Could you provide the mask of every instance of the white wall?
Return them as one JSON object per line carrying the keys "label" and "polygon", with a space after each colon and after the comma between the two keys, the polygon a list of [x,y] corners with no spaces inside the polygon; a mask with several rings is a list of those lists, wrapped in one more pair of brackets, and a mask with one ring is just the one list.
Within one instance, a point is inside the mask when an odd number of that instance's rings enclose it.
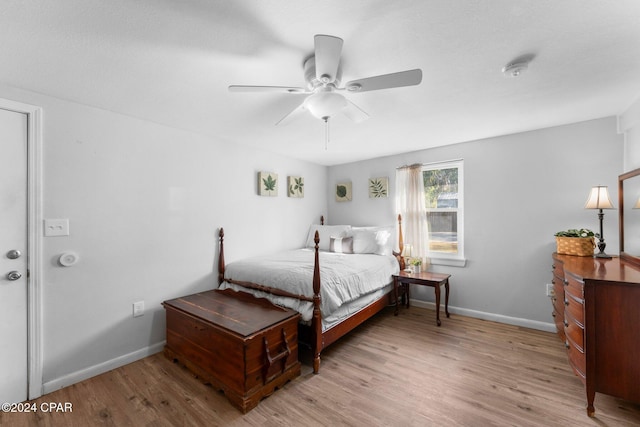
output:
{"label": "white wall", "polygon": [[[325,193],[328,168],[260,151],[249,150],[227,141],[222,141],[101,110],[6,87],[0,87],[0,97],[43,107],[44,126],[43,133],[43,218],[69,218],[70,237],[43,237],[43,377],[45,392],[64,386],[162,348],[165,332],[165,318],[162,301],[217,286],[217,233],[220,226],[225,227],[226,261],[275,250],[302,246],[310,224],[327,212]],[[279,197],[257,196],[257,173],[260,169],[279,173]],[[286,175],[302,175],[305,179],[305,197],[301,199],[287,198]],[[56,263],[60,253],[75,250],[81,258],[76,266],[65,268]],[[140,318],[132,318],[132,302],[145,301],[146,313]]]}
{"label": "white wall", "polygon": [[[599,226],[596,211],[583,209],[589,191],[593,185],[608,185],[612,200],[617,202],[617,176],[622,172],[623,138],[616,131],[616,119],[612,117],[575,124],[448,146],[360,162],[329,167],[328,188],[329,224],[349,223],[359,225],[395,223],[395,168],[407,164],[464,159],[465,221],[465,239],[467,264],[465,268],[432,266],[432,271],[452,273],[450,305],[461,313],[549,330],[553,330],[550,301],[545,295],[545,284],[551,281],[551,254],[555,249],[554,232],[569,228],[590,228],[597,231]],[[617,211],[606,211],[604,232],[608,253],[618,254]],[[391,196],[387,199],[368,199],[367,179],[387,175],[390,179]],[[333,195],[336,183],[344,180],[353,182],[353,198],[352,202],[336,202]],[[412,297],[433,302],[431,288],[412,289]]]}
{"label": "white wall", "polygon": [[638,98],[625,112],[618,117],[618,122],[619,132],[625,134],[624,159],[624,173],[635,169],[640,168],[640,98]]}

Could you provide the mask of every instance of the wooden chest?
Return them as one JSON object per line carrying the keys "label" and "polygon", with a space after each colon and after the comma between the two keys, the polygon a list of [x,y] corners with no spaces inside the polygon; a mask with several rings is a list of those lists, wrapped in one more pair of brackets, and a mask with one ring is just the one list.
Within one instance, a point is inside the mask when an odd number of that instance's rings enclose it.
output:
{"label": "wooden chest", "polygon": [[249,294],[228,289],[207,291],[163,302],[166,313],[166,344],[164,352],[167,358],[180,362],[206,382],[223,391],[231,403],[245,413],[255,407],[263,397],[270,395],[274,390],[300,374],[300,363],[298,359],[298,323],[300,315],[294,311],[275,306],[266,299],[256,298]]}

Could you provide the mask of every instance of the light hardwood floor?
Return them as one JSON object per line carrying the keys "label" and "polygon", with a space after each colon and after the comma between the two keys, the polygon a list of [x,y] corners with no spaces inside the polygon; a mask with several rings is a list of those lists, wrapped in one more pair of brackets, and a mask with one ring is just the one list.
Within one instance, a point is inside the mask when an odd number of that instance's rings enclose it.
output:
{"label": "light hardwood floor", "polygon": [[256,408],[244,415],[229,404],[223,394],[202,383],[182,367],[157,354],[78,384],[54,392],[34,401],[38,406],[43,402],[72,403],[72,413],[0,414],[0,426],[169,426],[173,425],[206,426],[561,426],[640,426],[640,406],[601,394],[595,396],[596,416],[588,419],[585,411],[586,399],[582,384],[569,367],[564,347],[555,334],[532,330],[455,315],[448,319],[444,316],[441,328],[435,327],[435,311],[417,307],[401,310],[399,317],[393,317],[393,308],[386,309],[325,351],[319,376],[312,374],[309,362],[304,360],[303,374],[262,401]]}

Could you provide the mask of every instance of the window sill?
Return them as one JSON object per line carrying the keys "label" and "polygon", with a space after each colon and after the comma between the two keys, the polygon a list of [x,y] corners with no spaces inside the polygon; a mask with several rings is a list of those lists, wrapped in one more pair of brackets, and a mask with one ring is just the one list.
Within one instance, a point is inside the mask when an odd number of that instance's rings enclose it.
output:
{"label": "window sill", "polygon": [[439,265],[457,267],[465,267],[466,265],[466,259],[457,259],[437,258],[429,258],[429,260],[430,264],[435,265]]}

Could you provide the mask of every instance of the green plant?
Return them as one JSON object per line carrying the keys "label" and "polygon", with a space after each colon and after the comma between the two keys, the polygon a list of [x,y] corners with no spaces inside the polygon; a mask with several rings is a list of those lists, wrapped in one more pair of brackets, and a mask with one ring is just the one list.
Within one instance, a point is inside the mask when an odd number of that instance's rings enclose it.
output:
{"label": "green plant", "polygon": [[412,258],[409,262],[410,265],[416,266],[420,266],[422,263],[422,262],[421,258]]}
{"label": "green plant", "polygon": [[594,233],[592,230],[581,228],[583,229],[569,229],[565,231],[560,231],[555,233],[554,236],[559,237],[596,237],[598,236],[598,233]]}

